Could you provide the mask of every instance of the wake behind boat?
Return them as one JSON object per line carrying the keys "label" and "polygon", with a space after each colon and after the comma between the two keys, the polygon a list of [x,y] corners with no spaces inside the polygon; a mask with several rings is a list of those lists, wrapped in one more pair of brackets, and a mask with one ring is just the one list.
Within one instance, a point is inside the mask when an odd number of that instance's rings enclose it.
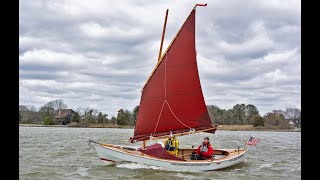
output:
{"label": "wake behind boat", "polygon": [[214,134],[218,125],[213,125],[210,118],[205,104],[198,72],[196,57],[197,53],[195,46],[195,15],[197,6],[207,6],[202,4],[196,4],[178,32],[162,56],[161,55],[163,41],[168,11],[167,10],[158,60],[157,64],[142,89],[142,94],[134,134],[129,140],[131,143],[142,142],[142,148],[135,148],[118,145],[106,144],[101,143],[91,140],[88,141],[93,144],[101,160],[107,164],[111,164],[126,161],[140,163],[148,165],[160,166],[167,169],[184,170],[197,170],[201,171],[208,170],[214,170],[229,167],[244,161],[247,149],[243,148],[231,149],[215,149],[212,157],[202,160],[191,158],[193,152],[197,150],[193,148],[177,148],[175,154],[168,153],[163,145],[157,143],[146,147],[147,141],[152,140],[164,139],[169,136],[185,136],[201,132]]}

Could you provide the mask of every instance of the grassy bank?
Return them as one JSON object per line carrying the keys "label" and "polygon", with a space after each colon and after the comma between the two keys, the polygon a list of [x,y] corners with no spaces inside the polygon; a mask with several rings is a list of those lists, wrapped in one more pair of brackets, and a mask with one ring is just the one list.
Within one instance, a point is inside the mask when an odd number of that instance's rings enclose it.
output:
{"label": "grassy bank", "polygon": [[19,124],[19,126],[30,127],[68,127],[64,125],[50,125],[36,124]]}
{"label": "grassy bank", "polygon": [[[92,128],[123,128],[130,129],[135,127],[132,125],[126,125],[110,124],[91,124],[87,127]],[[72,127],[71,125],[70,127]]]}
{"label": "grassy bank", "polygon": [[30,127],[63,127],[84,128],[126,128],[128,129],[133,128],[135,127],[131,125],[127,125],[109,124],[96,124],[78,123],[71,123],[68,125],[52,125],[34,124],[19,124],[19,126]]}
{"label": "grassy bank", "polygon": [[293,128],[285,129],[277,127],[267,127],[265,126],[253,127],[253,125],[219,125],[217,129],[219,130],[236,131],[273,131],[286,132],[290,132],[301,131],[301,129],[299,128]]}

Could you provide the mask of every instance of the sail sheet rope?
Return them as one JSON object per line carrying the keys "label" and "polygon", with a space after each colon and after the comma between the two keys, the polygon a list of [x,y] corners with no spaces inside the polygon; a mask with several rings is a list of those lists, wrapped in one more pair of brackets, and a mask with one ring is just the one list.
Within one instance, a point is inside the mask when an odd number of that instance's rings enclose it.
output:
{"label": "sail sheet rope", "polygon": [[168,102],[165,100],[171,112],[174,116],[176,119],[177,120],[183,125],[191,129],[193,129],[189,126],[188,126],[185,124],[178,118],[177,117],[172,110]]}
{"label": "sail sheet rope", "polygon": [[[157,122],[153,135],[154,135],[158,126],[159,121],[161,116],[164,105],[166,101],[164,101],[159,115],[158,118]],[[152,136],[152,135],[151,134],[151,136]]]}

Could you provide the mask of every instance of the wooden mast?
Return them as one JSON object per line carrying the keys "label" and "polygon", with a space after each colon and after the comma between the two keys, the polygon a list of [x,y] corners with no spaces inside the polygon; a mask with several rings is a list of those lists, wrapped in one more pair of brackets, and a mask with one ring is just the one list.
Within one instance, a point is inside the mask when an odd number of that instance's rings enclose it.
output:
{"label": "wooden mast", "polygon": [[146,141],[148,140],[144,140],[142,145],[142,149],[145,149],[146,147]]}
{"label": "wooden mast", "polygon": [[164,24],[162,35],[161,41],[159,54],[158,57],[158,62],[159,62],[161,57],[162,51],[163,42],[166,28],[166,24],[168,15],[169,8],[168,10],[167,8],[166,13]]}
{"label": "wooden mast", "polygon": [[[161,57],[162,51],[163,42],[165,33],[167,20],[169,8],[168,10],[167,8],[166,13],[164,24],[164,27],[163,28],[161,41],[159,53],[158,57],[158,61],[156,62],[159,62]],[[146,145],[146,141],[148,140],[144,140],[142,144],[142,149],[145,149]]]}

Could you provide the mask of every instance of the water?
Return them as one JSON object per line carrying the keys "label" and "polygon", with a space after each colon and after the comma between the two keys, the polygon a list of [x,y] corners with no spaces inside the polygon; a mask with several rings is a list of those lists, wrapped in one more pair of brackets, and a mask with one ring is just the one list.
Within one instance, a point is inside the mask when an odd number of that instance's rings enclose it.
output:
{"label": "water", "polygon": [[139,146],[141,144],[131,144],[126,141],[133,133],[133,129],[89,128],[38,127],[19,127],[19,173],[20,179],[172,179],[176,180],[183,179],[283,179],[301,179],[301,132],[295,132],[227,131],[217,131],[214,135],[202,133],[178,138],[180,142],[180,147],[191,147],[191,145],[198,146],[202,141],[203,137],[208,136],[214,148],[233,148],[242,147],[247,138],[249,133],[254,137],[258,138],[262,141],[256,146],[246,146],[250,149],[247,153],[247,158],[245,162],[223,170],[203,172],[184,172],[163,170],[158,167],[132,163],[124,163],[113,166],[105,166],[101,160],[93,147],[88,146],[88,140],[91,139],[103,143],[107,143]]}

